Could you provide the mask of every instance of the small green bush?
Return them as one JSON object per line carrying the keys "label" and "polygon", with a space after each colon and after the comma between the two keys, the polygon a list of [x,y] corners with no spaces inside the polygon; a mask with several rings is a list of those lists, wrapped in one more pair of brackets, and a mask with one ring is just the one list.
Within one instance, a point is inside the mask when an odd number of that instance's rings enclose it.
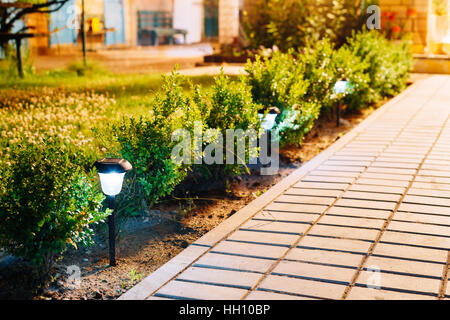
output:
{"label": "small green bush", "polygon": [[333,82],[335,83],[340,80],[345,80],[349,81],[350,87],[347,93],[338,96],[333,95],[331,101],[332,103],[337,104],[336,99],[342,99],[343,103],[347,105],[347,111],[354,111],[368,106],[366,100],[365,100],[369,92],[369,85],[370,77],[366,72],[369,63],[362,61],[361,57],[354,55],[348,47],[349,46],[344,46],[334,51],[332,57],[334,72]]}
{"label": "small green bush", "polygon": [[348,44],[344,46],[355,56],[360,58],[367,66],[363,71],[369,77],[369,81],[367,91],[365,95],[360,97],[357,103],[363,106],[377,101],[382,97],[391,96],[399,92],[405,88],[412,66],[412,55],[407,42],[395,43],[390,42],[380,33],[376,31],[363,31],[365,32],[354,33],[352,37],[348,39]]}
{"label": "small green bush", "polygon": [[246,148],[245,155],[245,159],[237,159],[236,150],[237,141],[236,140],[234,150],[226,150],[226,129],[236,130],[241,128],[244,132],[249,129],[255,131],[259,137],[260,131],[260,123],[258,115],[258,111],[262,106],[254,102],[249,87],[242,78],[238,81],[231,81],[229,77],[225,76],[222,72],[215,80],[215,84],[211,89],[209,97],[204,95],[203,100],[196,98],[203,110],[207,109],[205,120],[206,120],[206,128],[219,130],[223,137],[223,146],[224,164],[227,151],[232,152],[236,155],[235,164],[209,165],[206,170],[210,177],[221,178],[242,173],[243,165],[238,163],[238,161],[248,163],[250,158],[257,156],[257,150],[253,150]]}
{"label": "small green bush", "polygon": [[255,62],[248,62],[245,69],[248,75],[246,79],[247,84],[251,87],[251,91],[253,98],[256,102],[265,106],[276,107],[283,111],[302,101],[304,96],[308,89],[309,85],[309,81],[304,79],[304,72],[303,65],[299,64],[291,52],[285,54],[279,51],[275,51],[271,57],[262,58],[258,55]]}
{"label": "small green bush", "polygon": [[37,267],[40,272],[47,273],[55,262],[69,246],[77,247],[78,242],[84,245],[90,244],[93,233],[92,225],[102,221],[108,214],[101,211],[103,196],[98,187],[92,180],[92,176],[85,173],[82,168],[91,160],[85,158],[78,150],[55,137],[46,137],[42,142],[30,142],[24,141],[11,145],[6,162],[1,164],[0,171],[0,247],[14,256],[22,257]]}
{"label": "small green bush", "polygon": [[274,129],[279,136],[282,145],[291,144],[301,144],[304,135],[311,130],[312,126],[319,115],[320,105],[316,100],[308,99],[307,93],[310,92],[315,85],[311,80],[306,78],[306,63],[295,58],[292,52],[284,53],[277,51],[271,57],[262,59],[257,57],[255,62],[247,64],[246,69],[248,76],[246,80],[251,89],[253,99],[258,103],[268,107],[276,107],[280,109],[281,113],[277,119],[277,124]]}
{"label": "small green bush", "polygon": [[334,69],[333,58],[334,49],[332,43],[327,39],[319,41],[314,47],[304,49],[304,50],[298,53],[299,60],[303,65],[303,77],[308,80],[310,84],[305,95],[305,100],[311,103],[322,105],[322,109],[326,110],[332,103],[331,99],[336,78],[336,70]]}
{"label": "small green bush", "polygon": [[[162,90],[153,101],[150,108],[151,112],[149,116],[137,118],[125,117],[121,120],[113,123],[109,129],[107,148],[111,154],[127,159],[135,167],[126,180],[126,184],[134,184],[126,187],[134,192],[129,198],[133,202],[139,206],[143,198],[148,205],[153,205],[161,198],[171,193],[175,186],[179,184],[186,176],[189,165],[177,162],[171,157],[172,151],[177,142],[172,141],[172,134],[178,129],[184,128],[193,131],[195,120],[201,120],[200,112],[190,97],[184,93],[183,88],[184,78],[175,72],[168,76],[164,76]],[[128,197],[124,193],[121,197]]]}

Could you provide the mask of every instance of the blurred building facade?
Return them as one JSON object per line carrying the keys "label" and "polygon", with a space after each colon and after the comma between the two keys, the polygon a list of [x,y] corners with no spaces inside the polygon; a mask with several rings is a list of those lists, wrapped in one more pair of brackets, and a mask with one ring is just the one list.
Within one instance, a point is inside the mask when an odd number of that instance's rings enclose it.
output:
{"label": "blurred building facade", "polygon": [[[259,0],[85,0],[88,37],[88,48],[111,47],[134,47],[138,45],[138,11],[167,12],[173,19],[173,28],[187,30],[186,42],[190,44],[205,41],[213,41],[222,44],[235,43],[240,35],[241,19],[243,13],[254,9]],[[379,0],[384,19],[391,20],[391,25],[397,25],[404,32],[412,32],[413,50],[417,53],[450,55],[450,0]],[[80,43],[79,21],[80,15],[81,0],[70,0],[60,11],[47,15],[32,15],[28,17],[27,24],[36,27],[37,32],[47,33],[48,36],[29,40],[29,48],[38,53],[42,53],[55,49],[79,47]],[[174,43],[181,43],[183,39],[177,37]]]}

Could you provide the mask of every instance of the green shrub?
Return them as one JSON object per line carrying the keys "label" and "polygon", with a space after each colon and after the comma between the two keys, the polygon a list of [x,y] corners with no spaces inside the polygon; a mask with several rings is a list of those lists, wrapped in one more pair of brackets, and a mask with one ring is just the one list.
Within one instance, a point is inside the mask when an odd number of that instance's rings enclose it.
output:
{"label": "green shrub", "polygon": [[178,129],[184,128],[193,131],[195,120],[201,120],[200,112],[190,97],[184,93],[182,85],[185,80],[179,74],[173,73],[169,76],[164,76],[162,90],[153,101],[150,108],[151,112],[149,116],[137,118],[129,118],[125,117],[121,120],[114,123],[109,127],[109,134],[105,135],[111,140],[106,145],[110,153],[117,155],[130,161],[134,168],[128,177],[125,184],[134,193],[130,195],[123,193],[122,197],[128,197],[130,201],[140,206],[143,198],[148,205],[153,205],[161,198],[171,193],[175,186],[183,180],[190,165],[176,162],[171,156],[172,150],[178,142],[172,141],[172,134]]}
{"label": "green shrub", "polygon": [[199,104],[203,109],[207,109],[205,120],[206,120],[206,127],[212,129],[216,129],[223,135],[223,148],[224,164],[227,151],[235,153],[235,164],[209,165],[206,169],[210,177],[221,178],[242,173],[243,165],[237,162],[243,162],[248,163],[250,158],[257,156],[257,151],[250,148],[246,148],[245,153],[245,159],[238,159],[236,154],[237,148],[236,149],[237,141],[236,140],[234,150],[226,150],[226,130],[230,129],[234,130],[241,129],[245,132],[247,130],[254,130],[259,136],[260,132],[260,123],[258,115],[258,111],[262,106],[254,102],[250,90],[250,88],[242,77],[239,81],[231,81],[229,77],[225,76],[222,72],[219,76],[215,78],[215,84],[211,89],[210,96],[203,96],[203,99],[197,98]]}
{"label": "green shrub", "polygon": [[[256,50],[262,46],[268,48],[276,46],[285,53],[290,49],[299,49],[307,46],[314,47],[319,40],[326,38],[330,39],[333,44],[341,45],[350,34],[352,30],[360,30],[365,25],[366,17],[360,14],[361,4],[351,0],[336,0],[332,1],[324,0],[260,0],[255,2],[255,6],[252,11],[244,13],[244,29],[248,47]],[[366,7],[376,1],[376,0],[365,1]]]}
{"label": "green shrub", "polygon": [[293,56],[291,52],[284,54],[276,50],[271,57],[262,58],[258,55],[255,62],[248,62],[245,69],[248,75],[246,79],[247,84],[251,87],[251,91],[253,98],[256,102],[265,106],[277,107],[282,111],[288,109],[295,104],[301,102],[308,89],[309,81],[304,79],[304,72],[303,65],[299,64]]}
{"label": "green shrub", "polygon": [[[5,53],[5,59],[1,60],[0,58],[0,74],[8,78],[18,77],[17,56],[15,45],[9,44]],[[35,75],[35,70],[31,56],[30,52],[27,48],[23,46],[21,50],[22,60],[22,66],[24,75]]]}
{"label": "green shrub", "polygon": [[399,92],[405,88],[412,65],[412,55],[407,42],[400,43],[402,44],[389,42],[383,35],[376,31],[366,31],[354,34],[348,41],[347,48],[353,55],[358,57],[367,65],[363,72],[369,76],[369,80],[367,92],[358,102],[362,106],[378,101],[382,97],[391,96]]}
{"label": "green shrub", "polygon": [[37,267],[39,271],[47,273],[55,262],[69,246],[77,247],[78,242],[84,245],[90,244],[93,233],[92,225],[101,221],[108,215],[101,210],[104,197],[90,175],[85,174],[82,167],[91,160],[86,158],[72,146],[65,144],[55,137],[46,137],[41,143],[24,141],[11,145],[6,162],[0,166],[0,246],[7,252],[13,255],[22,257]]}
{"label": "green shrub", "polygon": [[303,51],[298,54],[300,62],[303,66],[303,77],[308,80],[310,84],[305,94],[305,100],[311,103],[321,105],[323,109],[329,108],[332,103],[331,99],[333,92],[333,88],[337,77],[333,62],[333,57],[334,49],[329,39],[319,41],[314,47],[304,49]]}
{"label": "green shrub", "polygon": [[251,89],[253,99],[258,103],[268,107],[276,107],[280,109],[281,113],[277,119],[277,126],[274,128],[279,135],[282,145],[291,144],[301,144],[303,138],[306,133],[310,131],[319,114],[320,109],[320,105],[317,100],[308,99],[307,95],[312,89],[314,79],[307,79],[306,66],[304,60],[300,61],[293,56],[292,51],[286,54],[279,52],[274,52],[273,57],[261,59],[258,56],[255,62],[247,64],[246,69],[248,76],[246,80]]}
{"label": "green shrub", "polygon": [[365,101],[369,91],[369,84],[370,78],[366,71],[369,63],[362,61],[361,57],[354,55],[348,47],[349,46],[344,46],[333,52],[333,57],[332,57],[334,72],[334,77],[333,82],[335,83],[340,80],[349,80],[350,88],[347,93],[337,96],[333,95],[331,101],[335,104],[337,103],[336,99],[342,99],[343,103],[347,105],[349,111],[354,111],[368,106]]}

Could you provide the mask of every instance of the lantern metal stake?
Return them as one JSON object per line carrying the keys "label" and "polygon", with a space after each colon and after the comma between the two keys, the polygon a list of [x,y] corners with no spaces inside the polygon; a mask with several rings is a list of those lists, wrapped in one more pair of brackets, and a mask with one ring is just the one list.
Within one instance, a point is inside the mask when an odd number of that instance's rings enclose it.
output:
{"label": "lantern metal stake", "polygon": [[108,216],[108,220],[109,240],[109,251],[110,265],[112,266],[116,266],[116,260],[115,251],[116,253],[115,244],[115,196],[108,196],[109,203],[109,207],[112,211],[112,213]]}
{"label": "lantern metal stake", "polygon": [[[340,80],[335,83],[333,90],[335,95],[339,95],[346,94],[349,88],[349,82],[346,80]],[[342,96],[337,97],[339,98],[336,108],[336,123],[337,127],[340,127],[341,108],[342,102]]]}
{"label": "lantern metal stake", "polygon": [[337,121],[336,123],[337,127],[340,127],[340,123],[341,109],[341,100],[339,100],[337,105],[336,112],[336,117]]}
{"label": "lantern metal stake", "polygon": [[109,240],[109,254],[110,266],[116,266],[115,231],[115,196],[121,192],[125,173],[132,169],[132,165],[127,160],[114,158],[105,158],[95,162],[94,166],[95,166],[99,175],[103,193],[108,196],[108,207],[113,211],[108,218]]}

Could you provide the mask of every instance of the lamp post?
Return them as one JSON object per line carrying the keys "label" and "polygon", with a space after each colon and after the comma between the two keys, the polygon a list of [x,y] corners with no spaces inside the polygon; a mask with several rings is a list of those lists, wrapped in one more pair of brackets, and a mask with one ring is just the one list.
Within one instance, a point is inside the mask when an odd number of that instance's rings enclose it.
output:
{"label": "lamp post", "polygon": [[87,63],[86,52],[86,40],[85,21],[85,0],[82,0],[81,19],[81,36],[82,44],[83,60],[83,64],[85,67]]}
{"label": "lamp post", "polygon": [[[345,80],[340,80],[335,83],[333,91],[334,91],[334,94],[339,95],[347,93],[347,92],[349,88],[349,81]],[[342,101],[341,97],[339,97],[338,102],[336,109],[336,122],[338,128],[340,125],[340,121],[341,107]]]}
{"label": "lamp post", "polygon": [[95,162],[94,166],[95,166],[99,175],[103,193],[108,196],[108,206],[112,211],[111,215],[108,218],[109,240],[109,252],[110,266],[116,266],[115,249],[115,196],[121,192],[125,174],[132,169],[132,165],[127,160],[114,158],[105,158]]}

